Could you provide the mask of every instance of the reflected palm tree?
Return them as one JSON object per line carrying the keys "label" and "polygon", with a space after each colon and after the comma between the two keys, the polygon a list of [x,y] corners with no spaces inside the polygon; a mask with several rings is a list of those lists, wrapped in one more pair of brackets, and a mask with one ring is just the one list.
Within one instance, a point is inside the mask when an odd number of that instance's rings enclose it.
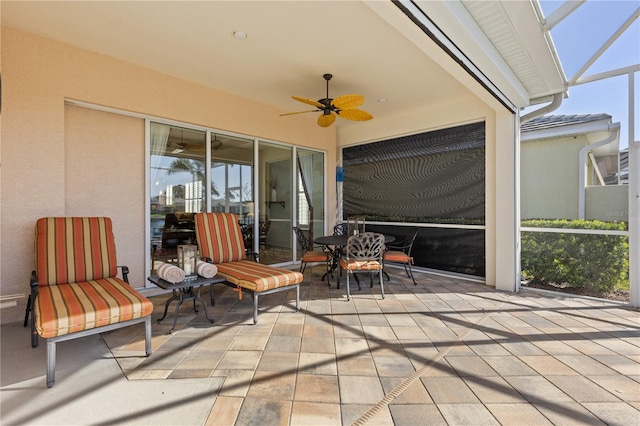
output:
{"label": "reflected palm tree", "polygon": [[[204,161],[196,160],[192,160],[184,158],[176,158],[171,163],[167,171],[167,175],[173,175],[179,173],[191,173],[194,182],[198,181],[205,182],[205,165]],[[216,187],[214,182],[211,182],[211,194],[218,196],[220,195]],[[204,193],[202,197],[206,197]]]}

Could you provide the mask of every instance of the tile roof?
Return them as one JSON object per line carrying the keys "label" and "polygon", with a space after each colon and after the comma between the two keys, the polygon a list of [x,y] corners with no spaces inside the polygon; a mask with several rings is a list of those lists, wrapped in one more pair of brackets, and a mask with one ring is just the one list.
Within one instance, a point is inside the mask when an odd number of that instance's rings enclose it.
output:
{"label": "tile roof", "polygon": [[548,115],[542,116],[521,124],[521,133],[523,133],[560,127],[565,126],[605,120],[611,121],[612,116],[605,113],[598,114],[584,114],[562,115]]}

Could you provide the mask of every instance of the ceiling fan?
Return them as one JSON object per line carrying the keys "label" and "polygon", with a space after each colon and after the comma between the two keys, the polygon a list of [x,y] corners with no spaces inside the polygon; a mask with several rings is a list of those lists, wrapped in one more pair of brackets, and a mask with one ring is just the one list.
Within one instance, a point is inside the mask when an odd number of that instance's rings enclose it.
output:
{"label": "ceiling fan", "polygon": [[[185,142],[181,129],[180,141],[169,141],[167,152],[168,151],[174,154],[183,153],[189,153],[199,155],[204,155],[206,148],[204,142],[197,142],[193,143]],[[223,141],[216,134],[212,134],[211,147],[211,151],[223,150]]]}
{"label": "ceiling fan", "polygon": [[317,109],[281,114],[282,116],[321,111],[322,113],[318,118],[317,122],[320,127],[329,127],[335,120],[337,115],[348,120],[359,121],[367,121],[374,117],[366,111],[354,109],[364,103],[363,95],[351,94],[340,96],[334,99],[329,97],[329,81],[333,76],[330,74],[324,74],[323,77],[326,81],[327,90],[326,97],[317,101],[295,96],[292,96],[293,99],[316,107]]}

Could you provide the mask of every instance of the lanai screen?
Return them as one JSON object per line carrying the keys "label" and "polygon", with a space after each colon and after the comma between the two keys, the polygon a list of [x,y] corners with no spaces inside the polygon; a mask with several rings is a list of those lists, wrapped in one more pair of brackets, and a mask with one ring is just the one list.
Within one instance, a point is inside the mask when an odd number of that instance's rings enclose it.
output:
{"label": "lanai screen", "polygon": [[343,192],[343,209],[345,217],[358,215],[374,221],[484,224],[485,196],[485,124],[482,122],[346,148],[343,151],[344,181]]}
{"label": "lanai screen", "polygon": [[[447,228],[422,227],[414,244],[413,255],[417,266],[480,276],[485,276],[485,246],[484,229],[457,227],[455,225],[485,225],[485,124],[482,122],[346,148],[343,152],[344,180],[343,189],[343,218],[351,216],[365,216],[368,222],[433,223],[447,224]],[[395,235],[399,239],[404,238],[411,227],[388,225],[375,225],[367,223],[367,230]]]}

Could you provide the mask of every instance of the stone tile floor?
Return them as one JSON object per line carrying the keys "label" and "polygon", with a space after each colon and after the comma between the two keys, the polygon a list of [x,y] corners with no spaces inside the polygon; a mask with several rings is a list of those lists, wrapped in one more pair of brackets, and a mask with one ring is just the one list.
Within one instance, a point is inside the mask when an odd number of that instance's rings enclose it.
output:
{"label": "stone tile floor", "polygon": [[[530,292],[515,294],[503,293],[476,282],[420,273],[417,287],[399,271],[385,285],[386,298],[382,300],[377,282],[372,289],[364,279],[362,292],[355,290],[351,301],[346,302],[344,282],[340,290],[321,281],[318,269],[301,288],[301,312],[294,312],[294,291],[269,295],[261,301],[258,325],[253,325],[251,297],[238,300],[237,293],[222,284],[215,287],[216,305],[208,310],[216,322],[211,326],[201,314],[195,314],[190,303],[181,307],[178,330],[169,335],[171,317],[154,326],[153,353],[149,358],[129,357],[131,351],[140,351],[142,339],[127,329],[102,336],[129,380],[202,378],[214,382],[218,393],[206,424],[266,424],[273,425],[386,424],[405,425],[428,424],[640,424],[640,316],[638,312],[606,301],[548,296]],[[166,296],[153,299],[160,315]]]}
{"label": "stone tile floor", "polygon": [[[640,424],[640,315],[637,310],[609,301],[544,294],[536,292],[505,293],[473,281],[417,272],[417,287],[399,269],[385,284],[385,300],[380,297],[379,285],[364,285],[347,303],[344,290],[320,280],[321,268],[307,272],[301,291],[301,312],[294,312],[294,290],[260,298],[259,324],[253,326],[251,297],[238,300],[237,293],[222,284],[215,287],[216,305],[207,309],[215,324],[207,322],[202,312],[195,314],[192,303],[185,303],[179,313],[177,330],[171,334],[173,302],[167,319],[158,324],[155,320],[161,316],[168,295],[154,296],[153,354],[147,358],[139,356],[143,348],[143,328],[136,326],[96,336],[91,350],[73,340],[67,344],[104,364],[92,374],[101,374],[115,358],[117,367],[104,382],[116,387],[96,390],[92,402],[68,424],[123,424],[298,425],[395,425],[442,424],[454,425]],[[56,386],[48,391],[44,386],[44,363],[32,374],[14,372],[5,354],[10,353],[3,335],[3,369],[2,406],[2,424],[65,424],[63,415],[56,412],[62,393],[81,388],[86,378],[70,374],[66,356],[60,356]],[[27,405],[10,406],[20,394],[22,399],[49,396],[50,409],[26,415]],[[24,360],[31,356],[27,331],[15,357]],[[109,348],[104,356],[96,355],[103,340]],[[61,400],[73,409],[75,401]],[[117,402],[110,413],[110,398]],[[203,298],[209,299],[208,289],[203,289]],[[61,347],[58,352],[71,351],[70,347]]]}

